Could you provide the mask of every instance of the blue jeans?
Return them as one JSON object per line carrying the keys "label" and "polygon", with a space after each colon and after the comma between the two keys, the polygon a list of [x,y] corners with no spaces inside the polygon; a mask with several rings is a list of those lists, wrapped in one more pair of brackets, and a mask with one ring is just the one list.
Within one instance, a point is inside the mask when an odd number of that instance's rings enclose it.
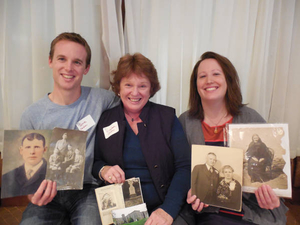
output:
{"label": "blue jeans", "polygon": [[241,219],[237,219],[233,217],[227,216],[224,215],[226,214],[210,213],[204,213],[200,214],[197,214],[196,217],[196,224],[199,225],[242,225],[240,224],[249,225],[255,225],[254,223],[246,221]]}
{"label": "blue jeans", "polygon": [[96,198],[94,189],[99,186],[93,185],[84,185],[83,190],[72,190],[58,191],[56,196],[51,202],[44,206],[39,206],[29,203],[25,211],[24,211],[20,225],[44,224],[63,225],[67,224],[82,225],[92,225],[99,224],[101,225],[101,221],[100,217]]}

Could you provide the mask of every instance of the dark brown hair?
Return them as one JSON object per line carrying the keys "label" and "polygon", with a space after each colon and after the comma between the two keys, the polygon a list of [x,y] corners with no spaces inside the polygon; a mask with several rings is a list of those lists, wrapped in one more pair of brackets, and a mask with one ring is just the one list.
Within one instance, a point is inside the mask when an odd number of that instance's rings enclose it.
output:
{"label": "dark brown hair", "polygon": [[213,52],[206,52],[202,54],[202,55],[199,61],[195,65],[192,72],[190,80],[190,87],[189,110],[189,115],[194,118],[202,120],[204,119],[204,114],[201,99],[197,89],[197,80],[198,68],[201,62],[206,59],[215,59],[221,67],[226,79],[227,86],[227,90],[225,96],[225,100],[227,111],[233,116],[237,116],[240,112],[240,107],[243,106],[242,101],[242,94],[241,94],[239,78],[236,70],[232,63],[225,57]]}
{"label": "dark brown hair", "polygon": [[45,137],[42,135],[38,133],[30,133],[26,135],[22,138],[21,145],[23,145],[24,140],[27,139],[30,141],[31,141],[35,140],[33,139],[42,140],[43,144],[43,147],[45,147]]}
{"label": "dark brown hair", "polygon": [[72,33],[66,32],[59,34],[51,43],[49,55],[50,59],[53,60],[55,45],[60,41],[64,40],[71,41],[77,43],[81,45],[85,48],[87,54],[86,61],[86,68],[90,65],[91,57],[91,51],[90,47],[84,38],[80,35],[76,33],[70,32]]}
{"label": "dark brown hair", "polygon": [[160,86],[157,74],[157,72],[152,62],[147,58],[141,54],[139,53],[132,54],[134,55],[126,54],[125,56],[121,57],[118,63],[117,70],[113,71],[112,74],[114,76],[112,84],[112,90],[116,93],[114,94],[118,95],[120,91],[120,85],[121,79],[133,73],[137,74],[138,75],[145,75],[149,80],[151,84],[150,93],[150,97],[153,97],[158,90],[160,90]]}

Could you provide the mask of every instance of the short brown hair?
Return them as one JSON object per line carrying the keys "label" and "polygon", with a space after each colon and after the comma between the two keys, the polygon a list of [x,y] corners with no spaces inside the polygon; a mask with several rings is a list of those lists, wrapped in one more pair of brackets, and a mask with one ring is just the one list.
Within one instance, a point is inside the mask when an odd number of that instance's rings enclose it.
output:
{"label": "short brown hair", "polygon": [[27,139],[30,141],[31,141],[35,140],[33,139],[42,140],[43,144],[43,147],[45,147],[45,137],[42,135],[38,133],[30,133],[26,135],[22,138],[21,145],[23,145],[24,140]]}
{"label": "short brown hair", "polygon": [[82,45],[85,49],[87,54],[86,61],[86,68],[90,65],[91,59],[91,51],[90,47],[85,39],[79,34],[71,32],[66,32],[59,34],[51,43],[49,55],[50,59],[53,60],[55,45],[60,41],[65,40],[74,42]]}
{"label": "short brown hair", "polygon": [[112,84],[112,90],[116,93],[114,94],[118,95],[120,91],[120,85],[121,79],[131,74],[132,73],[134,73],[138,75],[145,75],[149,80],[151,84],[150,93],[150,97],[153,97],[158,90],[160,90],[160,86],[157,74],[157,72],[152,62],[147,58],[141,54],[139,53],[132,54],[134,55],[126,54],[125,56],[121,57],[118,63],[117,70],[111,72],[114,76]]}
{"label": "short brown hair", "polygon": [[241,94],[239,78],[236,70],[232,63],[225,57],[218,54],[214,52],[206,52],[202,54],[202,55],[199,61],[195,65],[192,72],[190,80],[190,86],[189,109],[189,115],[194,118],[204,120],[204,114],[201,99],[197,89],[197,78],[198,68],[201,62],[207,59],[215,59],[221,67],[226,79],[227,86],[227,90],[225,96],[225,100],[227,111],[233,116],[237,116],[240,112],[240,107],[243,106],[242,101],[242,94]]}
{"label": "short brown hair", "polygon": [[210,152],[206,155],[208,156],[209,155],[213,155],[217,158],[216,154],[214,152]]}

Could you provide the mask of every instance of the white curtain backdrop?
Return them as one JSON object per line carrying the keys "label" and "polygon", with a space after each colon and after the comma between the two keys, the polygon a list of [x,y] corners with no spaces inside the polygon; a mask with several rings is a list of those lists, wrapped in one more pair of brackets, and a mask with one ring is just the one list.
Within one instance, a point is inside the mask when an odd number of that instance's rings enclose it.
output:
{"label": "white curtain backdrop", "polygon": [[18,128],[21,114],[25,108],[52,90],[53,84],[51,71],[48,66],[49,43],[61,32],[72,31],[79,33],[88,41],[92,50],[92,61],[90,73],[83,79],[83,85],[109,88],[110,71],[116,68],[119,58],[126,53],[140,52],[152,60],[157,69],[162,89],[153,97],[153,101],[175,107],[178,116],[187,109],[189,90],[189,78],[194,65],[204,51],[215,51],[229,58],[233,63],[239,73],[244,101],[259,112],[270,123],[289,123],[291,157],[300,156],[300,106],[298,98],[300,94],[300,62],[300,0],[157,0],[125,0],[125,27],[123,35],[121,0],[0,0],[0,130]]}
{"label": "white curtain backdrop", "polygon": [[156,102],[175,107],[178,115],[187,110],[189,90],[189,78],[194,65],[204,51],[214,51],[228,57],[234,64],[239,74],[244,102],[259,112],[270,123],[289,123],[291,157],[300,156],[300,105],[297,99],[300,94],[300,78],[299,74],[300,68],[300,1],[290,0],[267,0],[263,1],[255,0],[188,0],[125,0],[126,14],[125,34],[126,52],[141,52],[152,60],[158,71],[162,89],[153,99]]}
{"label": "white curtain backdrop", "polygon": [[[91,68],[88,74],[83,80],[83,85],[90,86],[100,87],[108,89],[110,85],[110,75],[111,67],[116,65],[119,59],[124,53],[124,47],[121,8],[121,0],[33,0],[0,0],[0,131],[7,129],[18,129],[21,114],[25,108],[42,97],[47,93],[52,91],[53,85],[52,72],[49,68],[48,63],[48,58],[51,41],[59,34],[63,32],[73,32],[80,33],[88,42],[92,50],[92,55]],[[3,132],[0,132],[0,151],[2,148],[3,136]]]}

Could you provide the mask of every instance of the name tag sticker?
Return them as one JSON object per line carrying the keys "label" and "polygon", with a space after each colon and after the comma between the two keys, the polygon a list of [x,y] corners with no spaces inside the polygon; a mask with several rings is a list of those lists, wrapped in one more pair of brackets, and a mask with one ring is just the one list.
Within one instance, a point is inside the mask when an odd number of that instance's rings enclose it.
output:
{"label": "name tag sticker", "polygon": [[118,122],[117,121],[108,126],[103,128],[103,132],[104,132],[105,139],[107,139],[114,134],[118,132],[119,132]]}
{"label": "name tag sticker", "polygon": [[85,117],[78,122],[77,123],[76,125],[79,130],[82,131],[86,131],[90,128],[95,125],[95,122],[91,116],[92,115],[89,115]]}

